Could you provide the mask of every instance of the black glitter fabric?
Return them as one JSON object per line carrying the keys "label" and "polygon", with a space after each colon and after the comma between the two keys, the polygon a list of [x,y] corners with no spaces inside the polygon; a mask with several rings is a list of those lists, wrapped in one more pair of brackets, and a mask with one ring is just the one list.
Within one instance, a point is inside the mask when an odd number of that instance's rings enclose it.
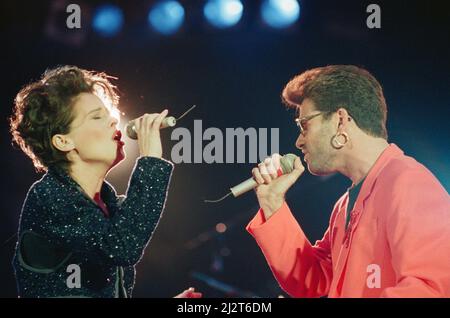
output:
{"label": "black glitter fabric", "polygon": [[[31,186],[23,205],[19,229],[19,237],[13,262],[18,287],[19,297],[131,297],[135,275],[134,265],[138,263],[157,225],[164,207],[173,166],[172,162],[152,157],[139,157],[137,161],[130,179],[126,196],[118,196],[112,186],[105,181],[101,190],[101,196],[108,209],[109,218],[105,217],[101,209],[66,172],[60,169],[52,168],[38,181]],[[81,286],[74,287],[67,282],[73,272],[69,270],[71,264],[79,265]]]}

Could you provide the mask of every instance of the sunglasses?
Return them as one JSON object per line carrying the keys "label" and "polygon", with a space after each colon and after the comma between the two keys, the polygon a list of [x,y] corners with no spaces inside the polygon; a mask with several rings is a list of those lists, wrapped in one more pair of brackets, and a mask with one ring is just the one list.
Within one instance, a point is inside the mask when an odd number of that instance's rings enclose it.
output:
{"label": "sunglasses", "polygon": [[299,128],[301,133],[303,134],[306,132],[307,122],[316,117],[320,115],[324,114],[324,112],[321,112],[314,114],[300,118],[295,119],[296,124]]}

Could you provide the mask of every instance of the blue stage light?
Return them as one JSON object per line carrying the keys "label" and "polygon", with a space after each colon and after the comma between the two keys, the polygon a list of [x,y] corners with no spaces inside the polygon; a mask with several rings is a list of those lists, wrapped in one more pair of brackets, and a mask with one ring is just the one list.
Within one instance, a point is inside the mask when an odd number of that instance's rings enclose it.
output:
{"label": "blue stage light", "polygon": [[300,12],[300,6],[297,0],[265,0],[261,6],[261,13],[262,17],[266,24],[274,28],[284,28],[289,26],[293,24],[299,18]]}
{"label": "blue stage light", "polygon": [[160,33],[165,35],[169,35],[177,32],[183,23],[185,14],[184,9],[178,1],[161,1],[154,5],[151,9],[148,15],[148,21],[151,27]]}
{"label": "blue stage light", "polygon": [[93,16],[92,25],[93,29],[102,36],[109,37],[116,35],[121,29],[123,25],[124,19],[123,13],[121,9],[115,5],[107,4],[98,7],[95,11]]}
{"label": "blue stage light", "polygon": [[210,23],[216,27],[221,28],[225,28],[233,26],[239,22],[242,16],[243,12],[243,6],[240,0],[209,0],[204,7],[204,14],[206,18]]}

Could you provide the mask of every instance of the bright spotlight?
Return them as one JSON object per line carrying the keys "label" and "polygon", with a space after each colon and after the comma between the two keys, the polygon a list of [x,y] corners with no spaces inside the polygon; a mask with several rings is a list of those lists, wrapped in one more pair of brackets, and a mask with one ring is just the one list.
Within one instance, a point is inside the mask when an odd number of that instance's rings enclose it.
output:
{"label": "bright spotlight", "polygon": [[207,20],[214,26],[218,28],[227,28],[236,25],[240,20],[242,16],[243,12],[243,6],[240,0],[209,0],[204,7],[204,14]]}
{"label": "bright spotlight", "polygon": [[148,21],[151,27],[155,29],[159,33],[166,35],[174,34],[180,28],[184,21],[184,16],[185,14],[184,9],[180,3],[177,1],[168,0],[170,1],[161,1],[155,4],[150,10],[148,17]]}
{"label": "bright spotlight", "polygon": [[265,0],[261,6],[261,13],[262,17],[266,24],[274,28],[284,28],[289,26],[293,24],[299,18],[300,12],[300,6],[297,0]]}
{"label": "bright spotlight", "polygon": [[123,25],[124,19],[122,10],[117,6],[109,4],[98,6],[93,15],[92,25],[95,31],[101,35],[107,37],[111,37],[117,34],[121,29]]}

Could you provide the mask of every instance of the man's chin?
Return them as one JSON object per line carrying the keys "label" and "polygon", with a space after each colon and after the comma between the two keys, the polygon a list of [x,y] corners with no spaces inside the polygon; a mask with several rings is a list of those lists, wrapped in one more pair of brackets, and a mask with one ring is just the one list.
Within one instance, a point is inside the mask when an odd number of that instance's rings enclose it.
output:
{"label": "man's chin", "polygon": [[307,168],[310,173],[315,176],[325,176],[330,174],[333,172],[328,171],[324,171],[324,170],[317,167],[309,163],[307,163]]}
{"label": "man's chin", "polygon": [[322,173],[312,169],[308,166],[308,170],[310,173],[311,174],[315,176],[320,176],[324,175]]}

